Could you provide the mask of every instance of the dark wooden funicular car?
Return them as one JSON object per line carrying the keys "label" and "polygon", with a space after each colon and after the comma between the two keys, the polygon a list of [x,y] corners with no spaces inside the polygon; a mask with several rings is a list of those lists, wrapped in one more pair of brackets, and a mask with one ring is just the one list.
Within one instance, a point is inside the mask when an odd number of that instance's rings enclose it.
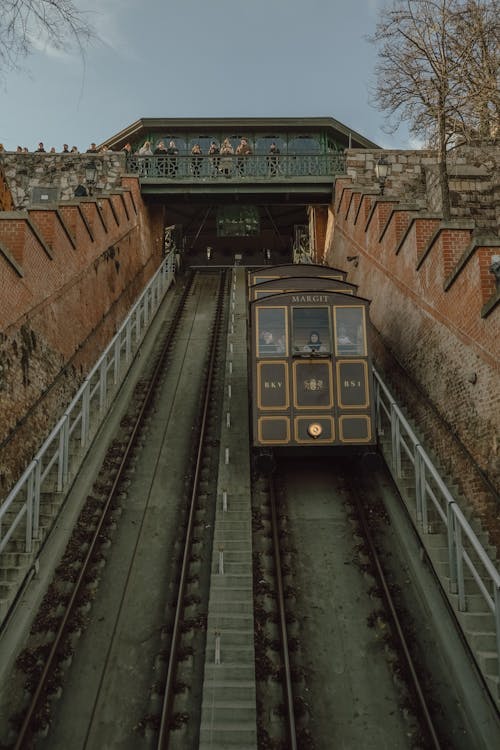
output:
{"label": "dark wooden funicular car", "polygon": [[[376,444],[370,354],[368,336],[368,319],[369,301],[356,295],[357,287],[344,281],[344,273],[322,266],[267,267],[249,274],[251,397],[254,447],[262,449],[303,449],[304,454],[321,448],[326,452],[367,452]],[[293,276],[280,276],[284,268],[294,268]]]}

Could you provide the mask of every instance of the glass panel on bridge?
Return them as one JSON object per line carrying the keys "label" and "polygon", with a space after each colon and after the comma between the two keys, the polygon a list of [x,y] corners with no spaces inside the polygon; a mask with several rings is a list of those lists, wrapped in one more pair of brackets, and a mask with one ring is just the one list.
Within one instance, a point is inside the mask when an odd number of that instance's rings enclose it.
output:
{"label": "glass panel on bridge", "polygon": [[323,152],[320,135],[303,134],[305,135],[290,136],[288,142],[288,152],[298,154],[318,154]]}

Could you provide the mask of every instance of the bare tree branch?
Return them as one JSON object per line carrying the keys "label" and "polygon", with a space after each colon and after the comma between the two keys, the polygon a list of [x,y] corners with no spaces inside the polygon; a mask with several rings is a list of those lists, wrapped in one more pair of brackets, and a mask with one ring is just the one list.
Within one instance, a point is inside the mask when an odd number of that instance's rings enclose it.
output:
{"label": "bare tree branch", "polygon": [[76,48],[83,57],[84,45],[95,36],[93,28],[83,11],[78,10],[73,0],[0,0],[0,76],[4,76],[7,71],[18,68],[21,60],[33,52],[36,40],[42,39],[45,44],[59,50],[69,50]]}
{"label": "bare tree branch", "polygon": [[493,137],[498,130],[499,102],[499,0],[392,0],[391,6],[381,10],[375,32],[370,40],[378,46],[378,62],[375,69],[376,85],[373,93],[375,106],[386,113],[389,125],[395,130],[404,120],[408,123],[411,132],[423,136],[427,142],[434,142],[437,146],[443,211],[445,218],[451,216],[446,165],[446,152],[450,142],[455,142],[458,134],[465,138],[481,135]]}

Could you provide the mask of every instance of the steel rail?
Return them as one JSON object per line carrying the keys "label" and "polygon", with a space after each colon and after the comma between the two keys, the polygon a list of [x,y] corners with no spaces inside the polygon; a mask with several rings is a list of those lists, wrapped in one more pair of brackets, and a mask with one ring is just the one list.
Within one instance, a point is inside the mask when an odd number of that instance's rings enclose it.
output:
{"label": "steel rail", "polygon": [[435,750],[440,750],[441,747],[420,681],[412,659],[411,654],[390,590],[372,535],[357,489],[352,488],[351,490],[364,533],[364,537],[368,545],[371,559],[376,569],[378,579],[382,589],[383,597],[405,658],[406,664],[410,673],[412,682],[432,745]]}
{"label": "steel rail", "polygon": [[129,437],[118,467],[117,472],[107,496],[104,506],[71,595],[55,635],[52,645],[36,688],[26,713],[13,750],[22,750],[26,747],[27,738],[32,735],[32,724],[49,679],[55,669],[57,654],[63,640],[68,622],[74,610],[92,559],[100,534],[111,508],[112,502],[127,465],[130,454],[135,444],[138,433],[142,425],[146,411],[152,401],[156,384],[163,369],[165,360],[183,311],[194,278],[192,274],[188,280],[176,310],[168,333],[143,398],[142,404]]}
{"label": "steel rail", "polygon": [[160,726],[156,746],[158,750],[164,750],[168,748],[171,716],[174,698],[174,690],[178,659],[178,652],[181,635],[181,625],[184,609],[183,603],[186,590],[189,571],[191,549],[197,505],[198,489],[202,467],[205,434],[209,410],[212,400],[212,385],[221,326],[226,277],[225,271],[220,277],[216,310],[210,345],[210,354],[208,360],[208,366],[198,438],[197,452],[192,484],[189,512],[177,597],[165,687],[161,713]]}
{"label": "steel rail", "polygon": [[284,591],[282,574],[276,503],[276,496],[274,478],[270,479],[269,491],[272,526],[273,546],[275,566],[275,575],[278,592],[279,625],[280,629],[283,662],[284,666],[284,682],[285,700],[287,717],[288,747],[292,750],[297,750],[297,743],[295,719],[293,692],[288,644],[288,638],[286,624],[286,613],[284,597]]}

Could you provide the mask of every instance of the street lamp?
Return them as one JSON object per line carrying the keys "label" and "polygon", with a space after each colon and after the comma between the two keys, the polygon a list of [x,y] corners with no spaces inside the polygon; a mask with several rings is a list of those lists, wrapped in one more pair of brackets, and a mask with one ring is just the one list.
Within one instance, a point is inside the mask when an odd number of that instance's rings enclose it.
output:
{"label": "street lamp", "polygon": [[380,194],[384,196],[385,183],[389,173],[390,169],[390,165],[385,156],[383,154],[378,160],[375,165],[375,171],[378,182],[380,186]]}
{"label": "street lamp", "polygon": [[88,189],[89,195],[92,195],[93,189],[96,183],[97,171],[96,165],[93,161],[88,163],[85,167],[85,179]]}

